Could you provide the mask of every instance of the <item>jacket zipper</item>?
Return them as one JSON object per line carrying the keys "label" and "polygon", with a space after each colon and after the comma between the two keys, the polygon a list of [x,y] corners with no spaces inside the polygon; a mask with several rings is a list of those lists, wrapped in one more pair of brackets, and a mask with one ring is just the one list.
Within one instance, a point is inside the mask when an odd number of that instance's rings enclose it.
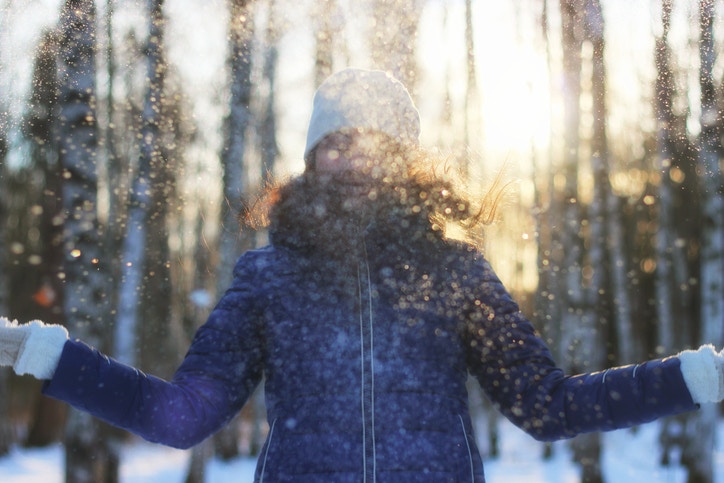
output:
{"label": "jacket zipper", "polygon": [[269,431],[267,443],[262,464],[262,468],[260,474],[259,483],[263,483],[265,474],[265,469],[268,455],[272,444],[272,440],[275,426],[277,419],[274,419],[272,423],[271,427]]}
{"label": "jacket zipper", "polygon": [[464,422],[462,416],[458,415],[463,433],[463,437],[466,445],[470,467],[470,481],[473,482],[475,481],[474,471],[474,467],[472,453],[468,439],[468,437]]}
{"label": "jacket zipper", "polygon": [[361,401],[363,452],[363,479],[364,483],[376,481],[376,447],[375,434],[374,375],[373,365],[374,357],[374,330],[372,304],[372,286],[365,244],[363,240],[364,260],[358,264],[359,321],[360,325],[361,371]]}

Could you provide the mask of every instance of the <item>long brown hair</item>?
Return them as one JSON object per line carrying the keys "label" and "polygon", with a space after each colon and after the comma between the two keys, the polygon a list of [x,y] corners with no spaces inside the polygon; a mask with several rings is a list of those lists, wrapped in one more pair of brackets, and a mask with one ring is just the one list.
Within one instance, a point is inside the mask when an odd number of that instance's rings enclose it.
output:
{"label": "long brown hair", "polygon": [[[427,217],[432,229],[441,233],[443,237],[461,239],[480,248],[483,238],[483,227],[495,221],[502,200],[510,183],[504,180],[503,171],[499,172],[489,187],[482,196],[475,196],[469,188],[459,170],[455,168],[451,159],[430,153],[418,148],[384,150],[386,156],[393,156],[398,160],[403,156],[406,172],[397,182],[391,181],[401,203],[406,208]],[[270,181],[253,197],[243,203],[240,219],[242,228],[258,230],[268,227],[272,221],[272,213],[275,207],[282,199],[286,188],[298,178]],[[300,177],[315,177],[314,169],[309,167]]]}

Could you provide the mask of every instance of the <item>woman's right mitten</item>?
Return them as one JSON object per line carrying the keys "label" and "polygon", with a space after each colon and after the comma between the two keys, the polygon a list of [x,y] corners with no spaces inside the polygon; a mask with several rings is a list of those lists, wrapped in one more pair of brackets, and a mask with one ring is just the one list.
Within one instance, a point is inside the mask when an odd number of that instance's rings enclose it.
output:
{"label": "woman's right mitten", "polygon": [[0,366],[11,366],[18,375],[29,374],[39,379],[51,379],[55,371],[64,346],[68,338],[68,331],[60,325],[47,325],[37,320],[26,324],[19,324],[15,321],[11,322],[6,318],[0,316]]}

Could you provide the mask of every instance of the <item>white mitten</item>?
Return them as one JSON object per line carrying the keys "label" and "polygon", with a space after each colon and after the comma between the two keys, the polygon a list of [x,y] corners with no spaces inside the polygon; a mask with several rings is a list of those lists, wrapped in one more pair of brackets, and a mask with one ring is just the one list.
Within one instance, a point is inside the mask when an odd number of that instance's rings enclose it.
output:
{"label": "white mitten", "polygon": [[57,325],[47,325],[39,321],[33,321],[27,324],[19,324],[15,321],[11,322],[4,317],[0,317],[0,366],[12,366],[18,375],[29,374],[39,379],[51,379],[55,371],[64,346],[68,338],[68,332],[64,327]]}
{"label": "white mitten", "polygon": [[677,354],[681,362],[680,368],[685,382],[694,402],[698,403],[717,402],[724,400],[724,350],[717,353],[713,345],[705,345],[696,350],[687,350]]}

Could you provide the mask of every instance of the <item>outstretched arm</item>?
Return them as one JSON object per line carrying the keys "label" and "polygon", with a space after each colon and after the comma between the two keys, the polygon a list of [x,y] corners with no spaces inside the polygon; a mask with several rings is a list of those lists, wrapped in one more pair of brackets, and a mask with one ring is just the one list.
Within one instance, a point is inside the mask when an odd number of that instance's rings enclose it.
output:
{"label": "outstretched arm", "polygon": [[258,294],[249,273],[237,273],[233,284],[212,312],[208,320],[197,332],[183,362],[170,381],[160,379],[118,362],[79,341],[68,340],[67,331],[62,327],[35,322],[21,325],[2,319],[0,323],[0,365],[12,365],[18,374],[31,374],[46,381],[42,389],[46,395],[59,399],[119,427],[126,429],[151,441],[182,448],[193,446],[219,429],[238,412],[261,378],[262,370],[262,351]]}
{"label": "outstretched arm", "polygon": [[724,353],[718,353],[709,345],[695,351],[686,351],[673,357],[592,373],[569,376],[556,366],[548,348],[524,316],[487,263],[482,261],[478,280],[483,280],[480,297],[481,307],[469,326],[469,368],[489,396],[507,417],[538,439],[549,440],[571,437],[584,432],[611,430],[628,427],[697,408],[698,404],[722,400],[724,396]]}
{"label": "outstretched arm", "polygon": [[252,336],[239,334],[224,328],[230,313],[217,309],[197,334],[184,361],[170,381],[163,380],[116,361],[79,341],[69,340],[65,328],[55,325],[45,325],[38,321],[19,325],[0,318],[0,365],[11,365],[18,374],[29,374],[45,381],[42,392],[151,441],[181,448],[191,447],[219,429],[238,412],[261,378],[260,352]]}
{"label": "outstretched arm", "polygon": [[79,341],[68,341],[65,345],[60,362],[52,379],[45,383],[43,389],[44,394],[64,401],[114,425],[130,431],[150,441],[181,448],[188,448],[198,443],[221,428],[238,412],[261,378],[260,352],[252,335],[242,335],[223,328],[227,313],[217,310],[197,334],[182,364],[170,381],[163,380],[111,359]]}

